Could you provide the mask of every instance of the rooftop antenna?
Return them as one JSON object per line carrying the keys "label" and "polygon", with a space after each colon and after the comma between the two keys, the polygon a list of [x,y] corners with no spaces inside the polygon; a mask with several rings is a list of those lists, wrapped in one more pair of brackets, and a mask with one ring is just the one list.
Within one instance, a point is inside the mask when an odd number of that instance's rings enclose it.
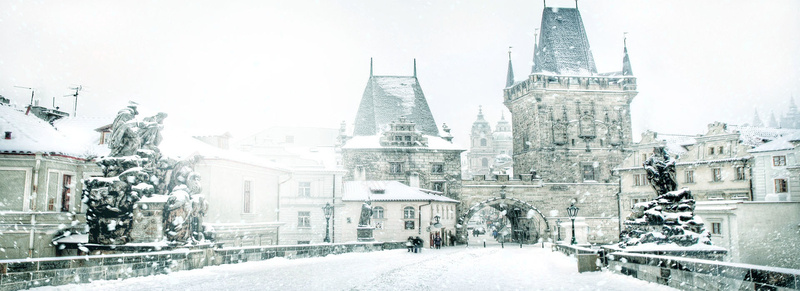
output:
{"label": "rooftop antenna", "polygon": [[30,105],[34,105],[34,98],[35,90],[34,88],[18,86],[14,86],[14,87],[19,88],[31,90],[31,98]]}
{"label": "rooftop antenna", "polygon": [[68,97],[71,96],[75,98],[74,102],[73,113],[73,117],[75,117],[77,112],[77,102],[79,93],[82,89],[82,87],[83,86],[79,85],[76,87],[72,87],[68,88],[71,90],[75,90],[75,93],[68,95],[64,95],[64,97]]}
{"label": "rooftop antenna", "polygon": [[414,57],[413,62],[413,72],[415,79],[417,76],[416,60]]}

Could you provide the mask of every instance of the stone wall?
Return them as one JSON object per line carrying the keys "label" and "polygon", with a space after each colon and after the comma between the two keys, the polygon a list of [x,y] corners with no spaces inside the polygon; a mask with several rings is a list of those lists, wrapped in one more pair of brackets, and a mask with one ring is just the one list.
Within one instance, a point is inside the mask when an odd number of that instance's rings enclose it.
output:
{"label": "stone wall", "polygon": [[[365,175],[365,180],[389,180],[400,181],[409,186],[429,189],[433,189],[433,182],[443,182],[445,186],[444,192],[447,197],[458,200],[458,195],[461,191],[461,150],[438,150],[415,147],[406,149],[400,148],[372,149],[343,149],[342,153],[343,167],[349,171],[344,177],[345,182],[356,180],[355,171],[360,168]],[[398,173],[390,173],[390,165],[393,161],[402,163],[402,171]],[[442,163],[444,170],[440,173],[432,173],[432,167],[433,163]],[[419,185],[411,185],[411,177],[414,173],[418,175]]]}
{"label": "stone wall", "polygon": [[141,253],[46,258],[13,260],[0,260],[0,290],[17,290],[43,286],[54,286],[70,284],[87,283],[97,280],[112,280],[161,274],[184,270],[198,269],[206,266],[264,260],[276,257],[297,258],[321,256],[352,252],[366,252],[405,248],[404,242],[375,242],[373,243],[358,243],[280,246],[227,248],[221,249],[182,250]]}
{"label": "stone wall", "polygon": [[[501,197],[501,189],[508,198],[514,198],[527,202],[537,209],[546,217],[551,228],[551,236],[555,235],[555,222],[557,218],[564,222],[569,220],[566,210],[573,198],[577,200],[576,206],[580,208],[578,215],[579,219],[586,222],[586,226],[582,229],[576,228],[576,238],[586,237],[587,241],[580,241],[580,243],[588,242],[595,243],[608,243],[617,241],[619,236],[618,210],[616,197],[619,187],[617,183],[543,183],[537,179],[511,179],[507,181],[501,174],[488,180],[482,176],[477,176],[472,180],[464,180],[461,195],[460,214],[466,213],[469,208],[476,204],[491,198]],[[562,229],[562,233],[571,232],[571,229]]]}
{"label": "stone wall", "polygon": [[792,269],[766,267],[757,265],[741,264],[668,256],[663,256],[615,252],[607,255],[608,267],[611,271],[647,281],[657,283],[684,290],[800,290],[800,270]]}

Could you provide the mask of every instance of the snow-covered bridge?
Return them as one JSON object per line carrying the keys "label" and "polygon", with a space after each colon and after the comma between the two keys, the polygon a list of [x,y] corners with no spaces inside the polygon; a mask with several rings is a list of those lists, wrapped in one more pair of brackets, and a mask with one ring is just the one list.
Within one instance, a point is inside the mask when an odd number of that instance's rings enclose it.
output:
{"label": "snow-covered bridge", "polygon": [[674,290],[668,287],[605,271],[597,272],[577,273],[576,259],[540,246],[506,244],[505,248],[489,243],[486,248],[473,242],[470,247],[460,246],[437,249],[425,249],[420,253],[409,253],[405,250],[391,250],[367,253],[352,253],[312,258],[294,259],[276,258],[264,261],[207,267],[202,269],[177,272],[166,275],[160,275],[113,281],[96,281],[89,284],[69,285],[41,288],[47,290],[215,290],[455,290]]}

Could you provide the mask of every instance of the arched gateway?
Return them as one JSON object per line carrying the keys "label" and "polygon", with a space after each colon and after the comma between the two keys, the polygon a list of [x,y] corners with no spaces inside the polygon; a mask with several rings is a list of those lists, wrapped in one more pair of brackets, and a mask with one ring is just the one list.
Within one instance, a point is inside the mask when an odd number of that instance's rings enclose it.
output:
{"label": "arched gateway", "polygon": [[505,228],[500,231],[506,231],[506,235],[511,236],[511,241],[526,243],[534,243],[538,242],[540,238],[545,239],[549,237],[550,229],[549,223],[547,219],[541,212],[541,211],[529,203],[516,198],[508,198],[503,195],[500,197],[493,197],[474,204],[458,218],[457,235],[459,243],[465,243],[470,235],[466,226],[472,217],[481,210],[487,207],[491,207],[497,210],[509,220],[510,229]]}

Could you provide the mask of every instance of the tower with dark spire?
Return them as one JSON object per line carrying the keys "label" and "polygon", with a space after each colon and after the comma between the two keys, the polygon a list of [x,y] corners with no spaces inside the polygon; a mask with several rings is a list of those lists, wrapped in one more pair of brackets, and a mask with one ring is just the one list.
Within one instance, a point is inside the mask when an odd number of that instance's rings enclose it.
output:
{"label": "tower with dark spire", "polygon": [[623,41],[624,51],[623,63],[622,74],[624,76],[633,76],[633,74],[629,57],[627,47],[627,37],[625,36]]}
{"label": "tower with dark spire", "polygon": [[536,172],[545,182],[562,183],[612,183],[611,169],[620,163],[624,157],[626,148],[632,144],[630,104],[637,94],[636,79],[633,75],[627,49],[627,38],[623,42],[623,71],[598,73],[580,11],[577,7],[550,7],[544,6],[540,29],[535,35],[534,61],[531,75],[523,81],[516,83],[507,83],[503,96],[505,104],[512,115],[514,173]]}
{"label": "tower with dark spire", "polygon": [[511,55],[511,47],[509,47],[508,56],[509,56],[508,65],[506,88],[513,86],[514,82],[514,76],[512,64]]}

